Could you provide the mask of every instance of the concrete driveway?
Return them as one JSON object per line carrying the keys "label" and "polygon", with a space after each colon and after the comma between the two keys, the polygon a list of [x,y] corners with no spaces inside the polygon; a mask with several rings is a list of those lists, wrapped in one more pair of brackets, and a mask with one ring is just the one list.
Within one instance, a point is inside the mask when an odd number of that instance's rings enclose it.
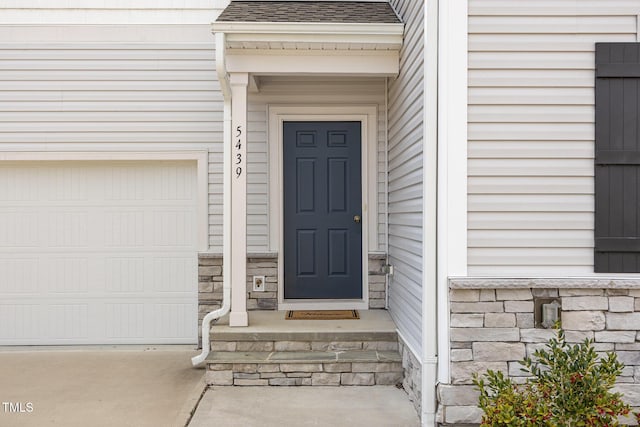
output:
{"label": "concrete driveway", "polygon": [[191,368],[190,358],[198,352],[185,346],[161,346],[156,347],[81,348],[77,347],[53,350],[44,348],[22,349],[0,349],[0,426],[158,426],[184,426],[205,387],[203,379],[204,370]]}

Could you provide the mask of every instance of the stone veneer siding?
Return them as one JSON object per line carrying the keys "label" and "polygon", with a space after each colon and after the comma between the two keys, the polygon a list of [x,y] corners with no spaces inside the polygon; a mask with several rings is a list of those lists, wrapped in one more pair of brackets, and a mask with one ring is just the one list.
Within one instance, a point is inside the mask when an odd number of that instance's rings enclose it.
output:
{"label": "stone veneer siding", "polygon": [[623,393],[627,402],[637,409],[640,405],[640,299],[640,281],[619,279],[569,280],[554,279],[528,280],[469,280],[461,279],[450,282],[450,330],[451,384],[441,384],[438,388],[438,418],[441,425],[478,425],[482,414],[477,405],[478,393],[472,383],[472,375],[490,369],[504,372],[517,381],[525,381],[518,361],[545,345],[549,338],[555,335],[554,330],[534,328],[534,297],[557,298],[561,303],[561,320],[568,342],[578,343],[586,338],[595,339],[594,348],[600,352],[615,351],[625,366],[615,390]]}
{"label": "stone veneer siding", "polygon": [[369,309],[384,309],[386,305],[386,273],[384,268],[386,264],[386,260],[387,256],[384,254],[369,254],[368,265],[369,305]]}
{"label": "stone veneer siding", "polygon": [[[278,293],[278,253],[257,253],[248,255],[247,262],[247,310],[277,310]],[[199,336],[201,335],[200,326],[202,320],[207,313],[221,307],[223,294],[222,263],[222,255],[202,253],[198,257],[198,320]],[[384,268],[386,261],[386,254],[370,254],[368,263],[369,281],[369,309],[384,309],[386,302],[386,275]],[[264,292],[253,292],[252,277],[265,275],[266,287]]]}
{"label": "stone veneer siding", "polygon": [[401,338],[400,336],[398,339],[398,350],[402,359],[402,365],[404,373],[403,388],[408,395],[410,400],[413,404],[419,416],[422,414],[421,409],[421,390],[422,380],[421,365],[416,357]]}
{"label": "stone veneer siding", "polygon": [[392,362],[384,363],[359,362],[347,363],[283,363],[273,364],[247,363],[223,364],[209,364],[206,379],[207,385],[218,386],[357,386],[396,385],[402,378],[402,373],[399,369],[399,363]]}

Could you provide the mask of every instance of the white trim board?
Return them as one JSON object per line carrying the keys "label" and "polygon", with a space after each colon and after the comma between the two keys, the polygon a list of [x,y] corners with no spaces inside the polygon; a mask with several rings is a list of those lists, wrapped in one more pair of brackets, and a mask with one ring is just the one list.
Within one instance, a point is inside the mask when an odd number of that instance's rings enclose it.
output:
{"label": "white trim board", "polygon": [[208,218],[208,151],[202,151],[128,151],[102,151],[98,152],[82,151],[30,152],[7,152],[0,152],[0,162],[41,161],[159,161],[170,161],[191,160],[196,162],[197,198],[197,244],[199,252],[204,252],[208,250],[209,229]]}
{"label": "white trim board", "polygon": [[267,51],[262,51],[247,53],[243,52],[239,53],[237,48],[227,53],[227,69],[228,73],[241,72],[247,72],[264,75],[297,75],[364,76],[396,76],[398,72],[399,56],[398,51],[358,51],[328,51],[324,50],[312,51],[295,50]]}
{"label": "white trim board", "polygon": [[457,2],[440,2],[438,17],[438,68],[437,145],[438,149],[437,186],[437,296],[438,382],[450,383],[449,297],[448,280],[449,276],[465,276],[467,272],[467,93],[468,64],[467,57],[468,24],[468,1],[464,0]]}
{"label": "white trim board", "polygon": [[[269,105],[268,111],[269,179],[269,240],[270,250],[278,253],[278,302],[280,310],[293,309],[340,309],[345,308],[368,309],[368,253],[378,249],[377,220],[377,105]],[[363,219],[362,252],[363,261],[362,266],[363,296],[362,300],[315,300],[311,302],[307,300],[284,300],[284,265],[283,244],[282,179],[283,173],[282,156],[283,152],[282,147],[283,142],[282,127],[284,121],[358,121],[362,123],[361,141],[362,175],[362,215]]]}

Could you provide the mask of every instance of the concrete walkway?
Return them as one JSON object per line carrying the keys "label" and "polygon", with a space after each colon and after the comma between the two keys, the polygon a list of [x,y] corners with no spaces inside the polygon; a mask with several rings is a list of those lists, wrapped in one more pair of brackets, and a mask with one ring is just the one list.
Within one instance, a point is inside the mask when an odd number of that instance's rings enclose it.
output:
{"label": "concrete walkway", "polygon": [[316,387],[213,387],[206,392],[195,413],[188,427],[207,427],[211,426],[240,427],[332,426],[367,427],[411,427],[420,426],[416,411],[404,391],[391,386],[355,387]]}
{"label": "concrete walkway", "polygon": [[[0,426],[110,426],[163,427],[184,426],[204,389],[203,370],[191,368],[190,358],[198,352],[184,346],[163,346],[154,348],[135,347],[103,348],[83,348],[75,347],[57,350],[39,348],[14,350],[0,349]],[[11,411],[19,408],[15,404],[21,404],[22,413]],[[31,403],[32,413],[26,403]]]}

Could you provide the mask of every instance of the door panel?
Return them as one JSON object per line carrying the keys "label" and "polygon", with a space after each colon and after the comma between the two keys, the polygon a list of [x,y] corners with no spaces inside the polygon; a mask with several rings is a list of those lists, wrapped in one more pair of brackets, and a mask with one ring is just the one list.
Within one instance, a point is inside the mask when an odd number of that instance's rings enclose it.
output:
{"label": "door panel", "polygon": [[284,176],[284,277],[285,299],[362,299],[362,223],[353,219],[362,215],[361,172],[361,122],[285,122],[283,126]]}

